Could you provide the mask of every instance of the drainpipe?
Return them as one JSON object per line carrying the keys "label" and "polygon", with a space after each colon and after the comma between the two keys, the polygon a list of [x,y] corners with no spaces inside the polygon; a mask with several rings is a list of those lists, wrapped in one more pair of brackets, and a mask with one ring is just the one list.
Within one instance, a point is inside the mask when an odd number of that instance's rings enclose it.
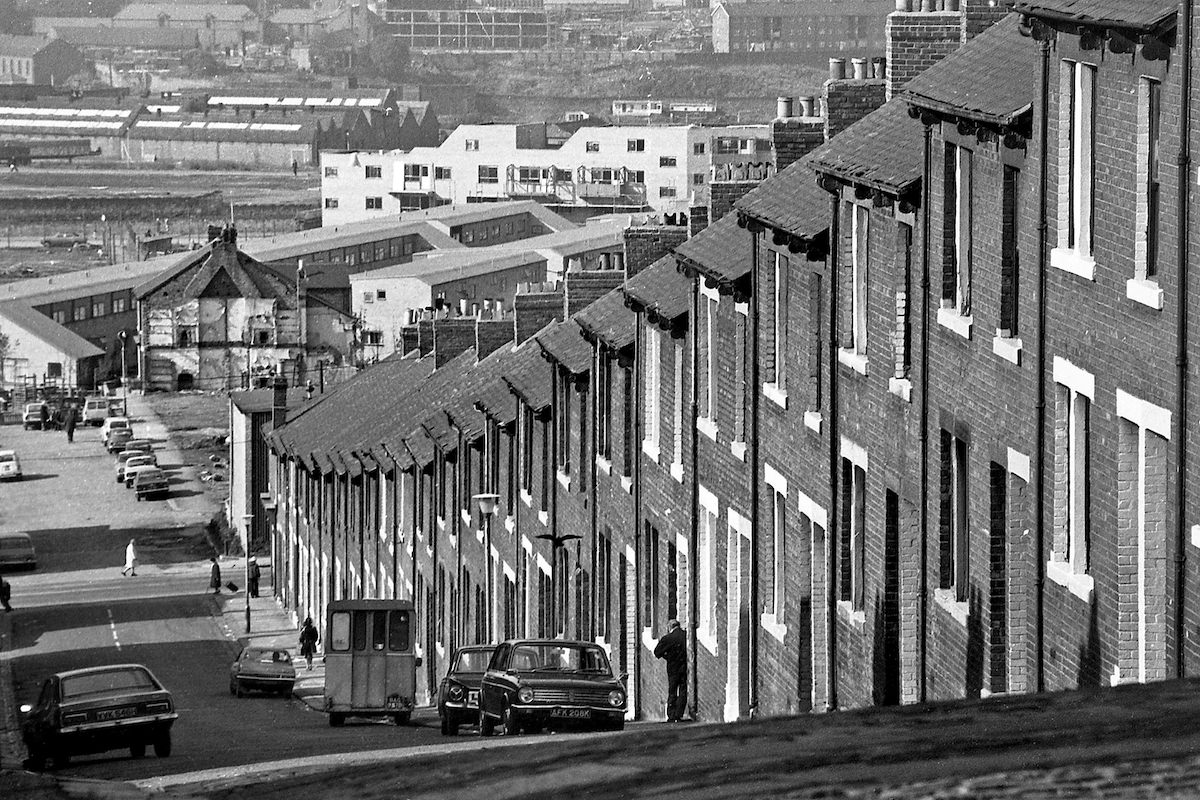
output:
{"label": "drainpipe", "polygon": [[924,173],[922,183],[922,235],[920,363],[920,452],[921,456],[920,479],[920,527],[918,612],[919,628],[918,652],[919,672],[918,676],[919,702],[927,702],[928,603],[929,459],[929,420],[928,393],[930,298],[931,283],[930,272],[930,220],[929,215],[932,172],[932,124],[925,124],[923,128],[924,144]]}
{"label": "drainpipe", "polygon": [[[700,706],[698,683],[699,679],[698,660],[699,653],[697,637],[699,630],[699,607],[698,582],[695,578],[699,572],[698,520],[699,508],[698,431],[698,393],[697,368],[698,350],[696,336],[696,323],[699,311],[699,283],[701,279],[697,273],[691,282],[691,312],[686,341],[691,340],[690,364],[691,368],[690,406],[687,416],[689,423],[689,435],[691,439],[690,470],[691,505],[691,556],[689,562],[692,566],[690,585],[690,611],[693,633],[690,643],[690,674],[692,718],[697,720]],[[710,535],[716,536],[715,529]]]}
{"label": "drainpipe", "polygon": [[840,189],[831,196],[831,240],[829,268],[829,368],[830,372],[829,391],[829,457],[830,515],[826,538],[826,635],[827,639],[826,702],[829,711],[837,708],[837,575],[837,541],[840,518],[839,489],[840,477],[838,407],[839,372],[838,351],[840,342],[838,333],[839,317],[838,273],[840,252]]}
{"label": "drainpipe", "polygon": [[[642,417],[643,411],[641,384],[643,377],[638,354],[642,353],[644,340],[642,324],[635,325],[635,346],[632,370],[634,409],[632,444],[632,492],[634,511],[635,537],[635,624],[633,634],[635,640],[634,655],[634,672],[637,690],[635,694],[635,718],[641,720],[644,710],[640,680],[642,676],[642,649],[641,632],[648,624],[652,625],[655,621],[642,619],[643,583],[644,572],[648,567],[639,556],[642,552],[644,518],[642,513],[641,468]],[[651,544],[650,553],[654,552]]]}
{"label": "drainpipe", "polygon": [[1186,529],[1185,518],[1187,490],[1188,380],[1188,294],[1190,290],[1188,248],[1190,233],[1189,179],[1191,166],[1190,143],[1190,118],[1192,51],[1193,0],[1183,0],[1182,7],[1183,22],[1180,43],[1182,53],[1181,63],[1180,144],[1177,162],[1178,200],[1178,265],[1179,281],[1177,311],[1177,408],[1178,412],[1176,466],[1176,604],[1176,677],[1184,677],[1186,662],[1184,649],[1185,633],[1184,604],[1185,599],[1184,570],[1186,559]]}
{"label": "drainpipe", "polygon": [[1036,459],[1035,516],[1035,589],[1036,631],[1035,684],[1036,692],[1045,691],[1044,642],[1045,520],[1045,477],[1046,401],[1046,298],[1048,232],[1047,227],[1048,140],[1050,42],[1045,40],[1040,42],[1041,70],[1039,137],[1040,149],[1038,204],[1037,380],[1036,399]]}
{"label": "drainpipe", "polygon": [[759,553],[760,549],[760,476],[759,419],[761,391],[759,365],[759,314],[758,301],[760,240],[765,234],[765,230],[753,236],[751,242],[751,297],[748,304],[751,351],[749,357],[750,377],[750,428],[748,436],[750,475],[751,552],[750,557],[751,572],[750,577],[749,665],[750,680],[749,693],[749,713],[751,718],[755,718],[758,712],[759,654],[759,635],[761,623],[757,617],[761,614]]}
{"label": "drainpipe", "polygon": [[[551,545],[552,571],[558,580],[554,582],[555,595],[552,605],[554,609],[552,635],[557,636],[560,629],[568,634],[570,597],[569,586],[569,569],[566,574],[559,575],[557,551],[567,546],[558,540],[558,456],[559,452],[558,431],[558,417],[562,401],[559,384],[559,365],[555,362],[546,362],[550,365],[552,397],[549,428],[550,440],[548,501],[549,529],[551,537]],[[559,595],[564,599],[563,608],[558,607]]]}
{"label": "drainpipe", "polygon": [[[593,344],[593,373],[589,382],[587,412],[592,423],[589,427],[589,441],[587,471],[589,477],[587,502],[589,506],[592,579],[589,586],[590,617],[593,621],[591,633],[592,639],[596,639],[595,611],[597,607],[598,559],[598,492],[596,487],[597,475],[596,457],[598,452],[597,422],[599,410],[597,386],[599,382],[595,356],[596,349]],[[611,587],[611,563],[606,563],[605,586]],[[605,640],[611,642],[610,628],[611,618],[605,620]],[[581,475],[585,468],[585,464],[580,464]],[[611,588],[607,589],[611,598]],[[611,539],[609,544],[611,556]]]}

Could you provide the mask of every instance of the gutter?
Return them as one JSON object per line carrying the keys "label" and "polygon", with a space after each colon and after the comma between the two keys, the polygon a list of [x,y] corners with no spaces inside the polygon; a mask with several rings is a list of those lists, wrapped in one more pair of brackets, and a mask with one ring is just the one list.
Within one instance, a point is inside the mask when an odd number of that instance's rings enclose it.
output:
{"label": "gutter", "polygon": [[1176,677],[1184,677],[1186,664],[1184,645],[1186,637],[1184,606],[1185,598],[1186,531],[1188,403],[1189,338],[1188,334],[1189,250],[1190,226],[1189,183],[1191,166],[1190,137],[1191,116],[1193,0],[1182,0],[1183,25],[1180,44],[1182,81],[1179,118],[1180,144],[1177,161],[1178,207],[1177,233],[1178,237],[1177,342],[1177,398],[1176,507],[1175,511],[1176,539],[1176,596],[1175,600],[1176,646]]}
{"label": "gutter", "polygon": [[927,676],[929,639],[928,635],[929,559],[928,551],[929,533],[929,416],[928,397],[929,391],[930,291],[931,287],[930,268],[930,202],[932,171],[932,123],[923,126],[924,148],[924,171],[922,191],[922,236],[920,362],[920,452],[921,456],[920,503],[920,572],[918,596],[919,604],[919,652],[918,701],[924,703],[928,698]]}
{"label": "gutter", "polygon": [[[635,330],[635,354],[630,374],[633,385],[634,403],[633,433],[630,444],[633,453],[626,456],[631,458],[632,497],[634,510],[635,539],[635,626],[631,633],[634,640],[634,673],[636,677],[635,710],[635,719],[642,719],[644,711],[641,688],[643,648],[642,631],[654,621],[642,619],[642,606],[645,592],[643,586],[645,571],[650,566],[643,563],[642,553],[644,517],[642,511],[642,499],[641,482],[643,394],[640,390],[643,378],[640,359],[636,355],[644,352],[643,342],[644,338],[642,324],[637,324]],[[650,553],[655,549],[651,546]]]}
{"label": "gutter", "polygon": [[748,309],[751,316],[749,337],[751,345],[749,386],[751,401],[749,412],[751,428],[747,437],[751,455],[748,459],[751,471],[750,477],[751,551],[749,643],[749,687],[748,710],[751,719],[758,716],[759,692],[759,644],[761,624],[760,571],[759,561],[760,483],[759,417],[761,392],[759,364],[759,260],[760,238],[766,234],[760,230],[751,240],[751,296]]}
{"label": "gutter", "polygon": [[830,374],[829,387],[829,456],[830,512],[825,544],[826,594],[826,702],[827,710],[835,710],[837,706],[837,576],[838,527],[840,518],[839,498],[839,415],[838,308],[839,300],[837,271],[840,253],[840,190],[831,193],[831,217],[829,275],[829,346],[828,361]]}
{"label": "gutter", "polygon": [[694,576],[699,574],[699,534],[698,517],[699,513],[698,430],[698,390],[697,371],[698,351],[696,334],[699,309],[699,281],[703,279],[696,274],[691,282],[691,301],[690,338],[692,344],[690,356],[691,372],[690,406],[688,414],[691,449],[690,457],[691,465],[690,485],[691,491],[691,533],[689,563],[692,567],[693,578],[689,581],[689,612],[692,630],[690,653],[691,718],[697,720],[700,706],[698,657],[699,609],[699,585]]}
{"label": "gutter", "polygon": [[1050,42],[1044,39],[1040,42],[1041,68],[1039,139],[1040,145],[1038,208],[1038,243],[1037,384],[1035,409],[1036,419],[1036,458],[1037,462],[1035,496],[1035,618],[1036,624],[1035,691],[1045,691],[1045,602],[1044,593],[1045,571],[1045,507],[1046,373],[1046,309],[1047,247],[1048,119],[1050,57]]}

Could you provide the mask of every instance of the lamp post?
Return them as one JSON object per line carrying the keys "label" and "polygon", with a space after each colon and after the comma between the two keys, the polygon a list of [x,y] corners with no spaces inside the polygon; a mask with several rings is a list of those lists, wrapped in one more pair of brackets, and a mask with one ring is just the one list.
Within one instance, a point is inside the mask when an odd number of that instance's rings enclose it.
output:
{"label": "lamp post", "polygon": [[250,555],[251,527],[254,517],[251,513],[242,514],[244,543],[245,581],[245,632],[250,634],[251,630],[250,580]]}
{"label": "lamp post", "polygon": [[559,629],[558,622],[559,610],[558,603],[559,573],[557,553],[558,549],[564,546],[569,540],[579,540],[583,538],[580,534],[542,534],[535,538],[549,541],[552,547],[551,558],[551,592],[553,600],[551,604],[552,615],[551,624],[553,633],[556,637]]}
{"label": "lamp post", "polygon": [[495,612],[493,577],[493,569],[491,561],[492,519],[496,512],[499,498],[499,494],[481,493],[473,496],[484,522],[485,538],[484,544],[485,552],[487,611],[485,622],[485,638],[490,643],[493,638],[493,619]]}
{"label": "lamp post", "polygon": [[127,403],[128,391],[126,344],[128,335],[126,330],[121,330],[118,334],[121,344],[122,385],[122,414],[127,417],[128,413]]}

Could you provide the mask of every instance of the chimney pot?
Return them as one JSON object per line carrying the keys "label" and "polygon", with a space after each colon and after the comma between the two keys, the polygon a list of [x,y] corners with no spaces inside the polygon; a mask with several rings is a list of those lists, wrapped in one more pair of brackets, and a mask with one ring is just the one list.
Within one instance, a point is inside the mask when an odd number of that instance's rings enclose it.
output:
{"label": "chimney pot", "polygon": [[846,63],[844,58],[836,57],[829,58],[829,76],[830,80],[843,80],[846,76]]}
{"label": "chimney pot", "polygon": [[793,115],[793,99],[790,97],[784,97],[782,96],[777,98],[777,118],[783,120],[790,119]]}
{"label": "chimney pot", "polygon": [[814,106],[814,100],[812,96],[801,96],[799,100],[801,108],[801,117],[809,117],[813,116]]}
{"label": "chimney pot", "polygon": [[493,305],[494,311],[494,319],[502,319],[504,316],[504,300],[501,298],[496,298]]}
{"label": "chimney pot", "polygon": [[872,60],[873,77],[877,79],[885,79],[887,71],[886,68],[886,58],[882,57],[877,57]]}
{"label": "chimney pot", "polygon": [[867,70],[867,62],[865,58],[852,58],[853,78],[856,80],[863,80],[868,77]]}
{"label": "chimney pot", "polygon": [[909,0],[896,0],[896,11],[902,13],[906,13],[910,10],[909,5]]}
{"label": "chimney pot", "polygon": [[460,298],[459,303],[459,316],[463,317],[467,316],[468,310],[468,300],[465,298]]}

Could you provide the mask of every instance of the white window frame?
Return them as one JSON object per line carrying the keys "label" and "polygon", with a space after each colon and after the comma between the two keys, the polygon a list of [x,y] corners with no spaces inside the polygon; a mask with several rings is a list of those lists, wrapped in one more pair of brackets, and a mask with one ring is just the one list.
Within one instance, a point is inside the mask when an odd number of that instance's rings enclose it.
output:
{"label": "white window frame", "polygon": [[[717,414],[717,396],[715,376],[716,370],[716,348],[717,340],[716,331],[718,315],[719,298],[716,289],[701,285],[700,289],[701,301],[704,306],[701,312],[705,315],[705,352],[702,357],[704,370],[707,377],[706,396],[701,399],[701,407],[698,414],[697,429],[715,442],[718,433]],[[697,364],[701,363],[701,358],[697,358]]]}
{"label": "white window frame", "polygon": [[715,494],[699,485],[699,505],[701,511],[698,522],[698,562],[697,566],[698,616],[697,639],[713,656],[717,655],[718,647],[715,604],[717,600],[715,579],[717,550],[717,539],[719,528],[719,504]]}
{"label": "white window frame", "polygon": [[644,437],[642,443],[642,451],[657,463],[660,459],[661,451],[661,357],[663,332],[657,326],[643,325],[644,337],[643,373],[644,421]]}
{"label": "white window frame", "polygon": [[672,477],[678,482],[683,483],[683,450],[684,386],[684,345],[682,340],[676,340],[673,346],[673,372],[672,376],[673,390],[672,431],[672,456],[670,470]]}
{"label": "white window frame", "polygon": [[774,315],[772,334],[774,338],[775,359],[773,380],[763,384],[763,392],[766,397],[781,407],[787,409],[786,371],[787,355],[788,280],[789,262],[788,256],[774,250],[773,268],[775,272],[774,283],[773,311]]}
{"label": "white window frame", "polygon": [[[1066,526],[1064,530],[1055,530],[1050,560],[1047,564],[1047,577],[1065,587],[1082,600],[1089,602],[1093,599],[1094,581],[1089,569],[1086,540],[1090,493],[1087,485],[1086,460],[1089,434],[1088,425],[1082,423],[1081,417],[1088,413],[1095,397],[1095,376],[1066,359],[1056,356],[1053,360],[1053,378],[1057,388],[1055,404],[1066,401],[1068,410],[1067,449],[1061,455],[1067,459]],[[1055,444],[1055,458],[1061,456]],[[1060,501],[1055,491],[1055,502]]]}
{"label": "white window frame", "polygon": [[954,205],[954,248],[955,292],[952,298],[943,297],[937,317],[939,323],[965,338],[970,338],[972,321],[971,300],[971,287],[973,252],[972,224],[973,154],[971,150],[956,144],[949,143],[954,155],[954,198],[943,198],[947,206]]}
{"label": "white window frame", "polygon": [[1092,231],[1093,226],[1095,177],[1094,160],[1095,145],[1096,65],[1064,58],[1060,63],[1057,205],[1057,245],[1051,252],[1051,265],[1089,280],[1094,280],[1095,266]]}
{"label": "white window frame", "polygon": [[870,236],[870,209],[856,203],[850,203],[851,239],[851,342],[849,347],[843,347],[838,350],[839,361],[865,376],[868,371],[867,340],[867,285],[869,266]]}
{"label": "white window frame", "polygon": [[[1135,209],[1134,276],[1126,282],[1126,294],[1129,299],[1160,311],[1163,306],[1163,292],[1156,275],[1148,275],[1150,237],[1149,232],[1150,210],[1149,195],[1151,172],[1151,144],[1157,153],[1156,160],[1160,166],[1159,181],[1161,187],[1162,142],[1161,133],[1163,88],[1161,81],[1143,75],[1138,82],[1138,117],[1136,148],[1137,162],[1136,170]],[[1151,142],[1151,98],[1153,86],[1158,86],[1158,127],[1160,134],[1156,141]],[[1161,217],[1162,205],[1160,197],[1158,205],[1159,219],[1155,239],[1157,255],[1155,260],[1161,264],[1163,254]]]}
{"label": "white window frame", "polygon": [[[869,468],[869,458],[866,449],[843,436],[840,440],[840,456],[851,464],[851,500],[849,540],[850,546],[851,572],[850,600],[838,600],[838,609],[858,625],[865,623],[865,550],[866,504],[867,500],[866,481]],[[840,547],[838,542],[832,542],[831,546]],[[836,579],[831,575],[830,580]]]}
{"label": "white window frame", "polygon": [[771,566],[772,588],[770,600],[770,610],[764,610],[760,620],[762,627],[780,643],[784,642],[787,632],[787,627],[784,621],[786,613],[786,565],[787,561],[786,530],[786,514],[788,499],[788,481],[782,474],[768,464],[764,464],[764,481],[772,491],[772,509],[771,522],[772,549]]}

